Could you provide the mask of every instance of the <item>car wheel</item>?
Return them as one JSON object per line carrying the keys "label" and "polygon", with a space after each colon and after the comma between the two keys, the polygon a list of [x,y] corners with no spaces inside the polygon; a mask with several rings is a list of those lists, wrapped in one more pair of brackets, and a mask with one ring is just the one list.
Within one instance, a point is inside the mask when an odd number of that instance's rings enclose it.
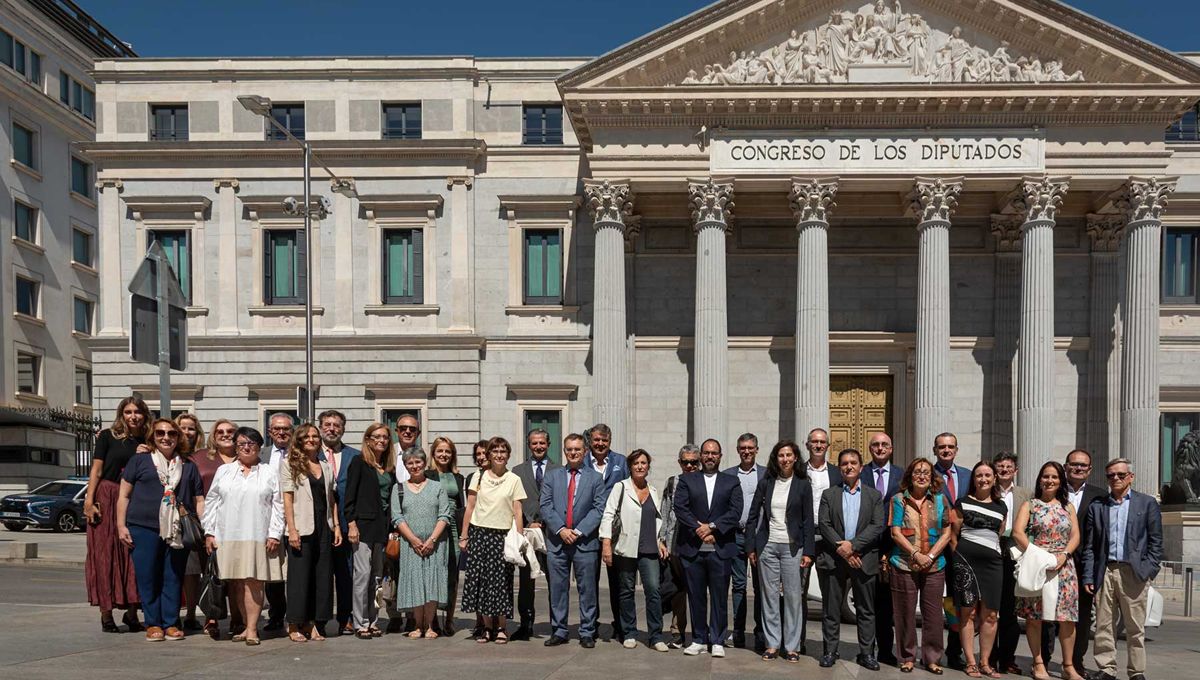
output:
{"label": "car wheel", "polygon": [[64,511],[55,518],[53,526],[56,532],[65,533],[69,533],[75,531],[79,525],[79,521],[73,513],[69,511]]}
{"label": "car wheel", "polygon": [[5,522],[4,525],[8,530],[13,531],[21,531],[25,529],[26,525],[21,523]]}

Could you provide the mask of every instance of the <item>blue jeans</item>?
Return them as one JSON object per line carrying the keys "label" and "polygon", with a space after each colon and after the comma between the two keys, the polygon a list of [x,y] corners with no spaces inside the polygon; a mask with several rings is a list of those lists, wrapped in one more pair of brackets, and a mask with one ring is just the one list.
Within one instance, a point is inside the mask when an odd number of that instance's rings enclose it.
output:
{"label": "blue jeans", "polygon": [[648,636],[648,644],[653,645],[662,640],[662,606],[660,598],[660,570],[658,554],[641,554],[636,558],[613,556],[613,568],[618,571],[619,587],[620,619],[622,631],[626,639],[636,638],[637,622],[635,594],[636,578],[640,573],[645,604]]}
{"label": "blue jeans", "polygon": [[164,628],[178,625],[182,582],[188,557],[187,550],[169,548],[157,530],[134,525],[127,525],[133,541],[132,558],[139,597],[144,614],[144,626]]}
{"label": "blue jeans", "polygon": [[738,530],[735,535],[735,542],[738,548],[738,553],[731,564],[732,586],[733,632],[736,643],[742,644],[746,630],[748,581],[752,582],[755,595],[753,607],[755,643],[760,646],[765,643],[762,622],[762,599],[759,595],[759,567],[753,567],[749,574],[754,578],[748,579],[748,556],[745,548],[746,538],[746,530]]}

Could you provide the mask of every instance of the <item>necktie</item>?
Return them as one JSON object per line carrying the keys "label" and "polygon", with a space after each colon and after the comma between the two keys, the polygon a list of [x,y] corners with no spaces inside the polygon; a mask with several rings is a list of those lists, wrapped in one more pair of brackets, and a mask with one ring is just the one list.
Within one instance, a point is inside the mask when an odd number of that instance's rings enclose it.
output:
{"label": "necktie", "polygon": [[333,451],[329,451],[327,456],[329,460],[331,466],[334,479],[338,478],[337,477],[338,470],[337,457],[336,459],[337,454]]}
{"label": "necktie", "polygon": [[536,485],[540,488],[542,484],[543,480],[543,464],[539,462],[535,464],[535,477]]}
{"label": "necktie", "polygon": [[884,473],[884,469],[879,467],[876,471],[877,480],[875,485],[878,492],[879,491],[881,495],[886,495],[886,486],[883,475]]}
{"label": "necktie", "polygon": [[571,470],[567,494],[566,525],[567,529],[573,529],[573,506],[576,487],[577,470]]}
{"label": "necktie", "polygon": [[956,476],[952,468],[946,475],[946,480],[949,498],[951,502],[955,502],[957,495],[955,481]]}

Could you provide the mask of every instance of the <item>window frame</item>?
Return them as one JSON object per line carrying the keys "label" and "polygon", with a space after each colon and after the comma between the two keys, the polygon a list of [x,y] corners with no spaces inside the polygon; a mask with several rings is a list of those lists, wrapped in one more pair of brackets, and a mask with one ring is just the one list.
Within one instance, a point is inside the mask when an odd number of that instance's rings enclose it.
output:
{"label": "window frame", "polygon": [[[559,146],[565,144],[565,133],[564,112],[562,104],[548,103],[527,103],[522,105],[522,144],[533,146]],[[559,119],[559,126],[555,137],[555,131],[547,126],[547,114],[552,110],[557,110]],[[530,115],[540,109],[540,125],[536,131],[530,127]]]}
{"label": "window frame", "polygon": [[[40,209],[18,198],[13,198],[13,236],[16,238],[31,244],[39,244],[39,225]],[[28,232],[28,237],[22,235],[18,232],[20,221],[18,217],[22,210],[27,211],[29,215]]]}
{"label": "window frame", "polygon": [[[35,319],[41,319],[41,282],[32,276],[14,273],[14,309],[16,314]],[[29,284],[28,295],[23,295],[21,288],[23,283]],[[23,301],[28,302],[31,311],[22,311]]]}
{"label": "window frame", "polygon": [[546,405],[523,405],[520,409],[522,444],[525,455],[525,460],[530,460],[528,449],[528,433],[534,429],[530,420],[530,414],[537,413],[555,413],[558,417],[558,432],[547,430],[549,434],[549,448],[547,456],[553,463],[562,464],[562,438],[566,435],[562,432],[565,420],[565,407]]}
{"label": "window frame", "polygon": [[[412,400],[377,400],[375,406],[380,422],[388,426],[397,458],[396,463],[397,467],[403,466],[399,459],[402,452],[398,451],[397,443],[396,420],[405,413],[415,413],[421,429],[415,444],[423,448],[429,436],[428,425],[429,408],[427,399],[414,399]],[[428,441],[432,441],[431,437]]]}
{"label": "window frame", "polygon": [[[1200,227],[1174,226],[1164,225],[1162,233],[1161,262],[1160,299],[1163,304],[1192,305],[1200,304]],[[1168,261],[1168,241],[1174,234],[1187,234],[1191,241],[1191,262],[1186,265],[1190,270],[1192,279],[1190,283],[1192,291],[1190,295],[1167,295],[1168,284],[1172,277],[1175,265],[1182,263]]]}
{"label": "window frame", "polygon": [[[424,229],[417,227],[382,227],[380,231],[381,237],[381,303],[385,305],[419,305],[424,303]],[[410,264],[413,282],[409,295],[390,295],[389,236],[405,232],[410,233]]]}
{"label": "window frame", "polygon": [[95,121],[95,92],[82,82],[74,78],[64,70],[60,69],[59,76],[60,81],[59,100],[62,104],[90,121]]}
{"label": "window frame", "polygon": [[[94,165],[90,162],[72,153],[70,159],[70,190],[72,193],[90,200],[94,200],[93,189],[94,191]],[[83,191],[79,191],[76,186],[76,167],[82,167],[84,174],[82,187]]]}
{"label": "window frame", "polygon": [[[38,131],[27,125],[18,119],[13,119],[10,127],[12,140],[11,144],[13,161],[30,170],[37,172],[40,168],[39,155],[39,136]],[[18,128],[19,129],[29,134],[29,164],[18,158],[18,150],[16,137]]]}
{"label": "window frame", "polygon": [[[277,121],[299,140],[305,140],[306,124],[305,102],[297,103],[273,103],[267,117],[275,118],[277,110],[284,112],[285,121]],[[269,121],[265,121],[266,137],[267,141],[285,141],[289,138],[272,125]],[[297,109],[300,113],[301,123],[299,129],[294,126],[293,117]]]}
{"label": "window frame", "polygon": [[[1187,423],[1189,432],[1200,429],[1200,412],[1194,411],[1162,411],[1160,415],[1159,431],[1160,435],[1158,463],[1158,482],[1159,486],[1171,484],[1174,462],[1174,453],[1179,441],[1186,433],[1181,431],[1185,420],[1191,421]],[[1167,443],[1168,428],[1169,422],[1172,426],[1170,433],[1172,441]]]}
{"label": "window frame", "polygon": [[[77,264],[91,268],[94,268],[95,262],[95,237],[93,232],[83,229],[76,225],[72,225],[71,262]],[[86,239],[87,257],[86,261],[76,258],[79,253],[77,248],[79,235]]]}
{"label": "window frame", "polygon": [[[524,228],[521,235],[521,249],[522,305],[543,305],[560,306],[564,304],[564,294],[563,273],[565,258],[563,250],[564,235],[562,228]],[[559,255],[558,275],[558,295],[547,295],[535,296],[530,294],[530,237],[539,234],[544,236],[552,233],[557,235]],[[549,262],[545,253],[549,250],[543,239],[543,265],[542,269],[543,287],[549,280],[548,269],[545,265]]]}
{"label": "window frame", "polygon": [[[44,397],[44,356],[37,352],[17,347],[15,355],[16,397]],[[23,390],[21,383],[21,365],[23,357],[28,358],[32,364],[31,374],[33,383],[32,390]]]}
{"label": "window frame", "polygon": [[[422,102],[386,102],[381,105],[381,139],[395,139],[404,140],[421,139],[423,135],[423,111]],[[394,132],[388,126],[388,113],[391,108],[401,108],[404,124]],[[409,116],[413,113],[408,109],[415,109],[415,122],[410,126]]]}
{"label": "window frame", "polygon": [[[307,291],[307,274],[306,242],[304,229],[283,227],[263,227],[263,269],[262,273],[263,291],[262,300],[263,304],[269,306],[292,305],[304,305]],[[274,296],[273,291],[274,277],[276,276],[274,252],[272,246],[272,235],[287,232],[294,233],[293,267],[295,282],[294,296]]]}
{"label": "window frame", "polygon": [[[149,106],[150,126],[150,141],[183,142],[189,141],[190,109],[187,103],[180,104],[153,104]],[[158,129],[158,112],[170,112],[171,130],[167,131]],[[182,129],[180,129],[180,115],[182,111]]]}
{"label": "window frame", "polygon": [[[80,335],[89,336],[93,335],[95,327],[95,301],[75,293],[73,296],[73,332]],[[85,324],[84,328],[80,329],[80,307],[82,303],[83,309],[83,320]]]}
{"label": "window frame", "polygon": [[[178,254],[171,264],[176,273],[177,281],[184,296],[190,304],[192,299],[193,269],[193,258],[192,229],[175,227],[161,228],[147,227],[146,232],[146,244],[147,248],[154,242],[164,235],[181,235],[184,241],[183,250],[186,254],[186,269],[178,266]],[[177,251],[178,247],[170,247],[164,245],[163,249],[167,252],[169,261],[173,251]]]}
{"label": "window frame", "polygon": [[[94,372],[90,365],[86,366],[75,363],[73,374],[74,404],[90,408],[94,403]],[[80,377],[81,373],[86,375],[86,387],[87,389],[86,400],[80,400]]]}

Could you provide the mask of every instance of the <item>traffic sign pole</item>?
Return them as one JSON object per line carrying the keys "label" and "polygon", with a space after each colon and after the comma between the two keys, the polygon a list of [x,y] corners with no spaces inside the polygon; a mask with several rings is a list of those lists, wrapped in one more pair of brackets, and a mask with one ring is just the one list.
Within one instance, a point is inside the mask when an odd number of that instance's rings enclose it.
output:
{"label": "traffic sign pole", "polygon": [[159,379],[159,391],[160,397],[159,416],[165,418],[171,418],[170,369],[170,343],[169,320],[168,287],[169,263],[161,250],[157,249],[153,251],[156,263],[156,289]]}

